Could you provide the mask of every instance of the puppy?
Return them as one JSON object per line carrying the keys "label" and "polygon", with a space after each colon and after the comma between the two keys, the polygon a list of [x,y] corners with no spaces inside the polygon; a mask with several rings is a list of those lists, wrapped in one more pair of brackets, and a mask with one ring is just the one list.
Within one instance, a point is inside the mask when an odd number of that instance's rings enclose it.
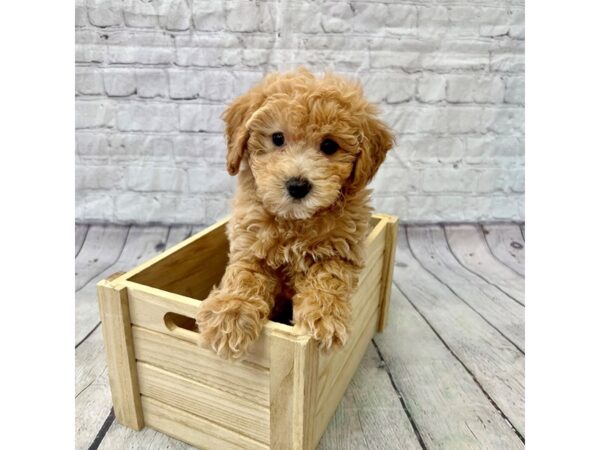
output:
{"label": "puppy", "polygon": [[203,303],[196,318],[202,341],[224,358],[238,359],[258,337],[264,324],[269,318],[277,298],[285,297],[293,301],[293,324],[314,336],[323,351],[342,346],[348,338],[351,319],[350,297],[356,286],[364,260],[364,244],[371,212],[367,185],[393,145],[393,135],[376,116],[376,108],[365,99],[359,85],[332,74],[319,78],[302,69],[291,73],[269,75],[259,84],[233,102],[223,114],[227,144],[227,168],[230,175],[238,175],[238,185],[233,204],[233,213],[227,229],[230,245],[229,262],[222,280]]}

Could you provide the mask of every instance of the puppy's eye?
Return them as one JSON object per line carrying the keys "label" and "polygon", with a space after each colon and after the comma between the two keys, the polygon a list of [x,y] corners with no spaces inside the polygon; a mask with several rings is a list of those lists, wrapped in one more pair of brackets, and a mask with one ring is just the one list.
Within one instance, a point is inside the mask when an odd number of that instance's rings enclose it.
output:
{"label": "puppy's eye", "polygon": [[320,147],[320,151],[327,155],[331,155],[335,153],[339,148],[338,144],[333,140],[331,139],[325,139],[321,142]]}
{"label": "puppy's eye", "polygon": [[272,135],[272,141],[275,146],[280,147],[284,145],[285,141],[284,134],[280,132],[277,132]]}

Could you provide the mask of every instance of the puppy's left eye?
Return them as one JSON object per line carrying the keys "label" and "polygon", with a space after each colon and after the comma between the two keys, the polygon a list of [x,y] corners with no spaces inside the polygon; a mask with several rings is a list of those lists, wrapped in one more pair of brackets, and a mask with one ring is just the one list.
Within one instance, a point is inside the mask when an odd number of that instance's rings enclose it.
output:
{"label": "puppy's left eye", "polygon": [[275,146],[280,147],[284,145],[285,141],[284,134],[280,132],[277,132],[272,135],[272,141]]}
{"label": "puppy's left eye", "polygon": [[327,155],[331,155],[335,153],[339,148],[338,144],[333,140],[331,139],[324,139],[321,143],[320,148],[321,152],[322,152]]}

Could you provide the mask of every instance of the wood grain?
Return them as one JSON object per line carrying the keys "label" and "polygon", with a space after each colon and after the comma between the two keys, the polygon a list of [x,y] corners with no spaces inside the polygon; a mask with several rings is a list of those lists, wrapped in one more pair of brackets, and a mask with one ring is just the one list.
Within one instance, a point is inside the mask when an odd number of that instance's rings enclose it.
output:
{"label": "wood grain", "polygon": [[258,405],[254,402],[232,394],[228,392],[165,370],[143,362],[137,362],[137,368],[141,394],[208,420],[216,424],[264,443],[268,444],[270,439],[269,412],[268,407]]}
{"label": "wood grain", "polygon": [[513,343],[523,353],[525,345],[525,308],[496,288],[460,265],[448,248],[443,229],[439,226],[420,226],[418,227],[407,227],[409,249],[424,269],[443,284]]}
{"label": "wood grain", "polygon": [[135,226],[130,229],[124,248],[117,262],[96,275],[82,288],[76,293],[75,312],[75,341],[79,344],[99,323],[99,318],[95,283],[109,276],[115,272],[128,270],[151,256],[156,254],[163,248],[168,231],[168,227],[141,227]]}
{"label": "wood grain", "polygon": [[[374,338],[413,420],[427,448],[436,449],[458,448],[463,449],[523,449],[524,444],[460,362],[430,326],[394,285],[390,308],[390,321],[386,330]],[[411,281],[401,273],[397,280],[403,288],[414,282],[418,287],[411,289],[411,295],[420,296],[419,292],[424,288],[418,280]],[[397,253],[400,263],[406,264],[408,259],[399,246]],[[470,331],[466,326],[455,329],[453,333],[462,333],[468,338]],[[475,333],[471,341],[478,339]],[[404,271],[399,267],[396,272]]]}
{"label": "wood grain", "polygon": [[85,243],[75,261],[75,274],[76,278],[75,289],[79,290],[116,263],[123,250],[129,227],[108,225],[102,226],[91,226],[87,235]]}
{"label": "wood grain", "polygon": [[[490,325],[478,314],[422,267],[414,258],[410,252],[405,233],[400,232],[398,237],[397,264],[393,280],[434,329],[441,339],[463,364],[519,432],[524,434],[524,355],[509,341]],[[411,245],[417,244],[411,240]]]}
{"label": "wood grain", "polygon": [[519,226],[515,224],[505,224],[501,225],[485,225],[481,227],[491,252],[497,259],[521,276],[525,276],[525,243]]}
{"label": "wood grain", "polygon": [[142,396],[142,405],[147,425],[157,430],[176,437],[181,440],[199,448],[231,450],[265,450],[269,447],[252,439],[219,426],[212,422],[178,409],[172,407],[146,396]]}
{"label": "wood grain", "polygon": [[137,430],[143,428],[144,422],[141,408],[139,388],[129,313],[126,288],[112,285],[108,282],[99,282],[98,287],[98,298],[102,323],[102,332],[105,344],[106,357],[114,411],[116,419],[122,424]]}
{"label": "wood grain", "polygon": [[82,224],[75,224],[75,256],[77,256],[83,245],[90,225]]}
{"label": "wood grain", "polygon": [[450,225],[445,227],[447,239],[451,250],[458,260],[468,269],[501,290],[521,304],[525,303],[524,292],[524,279],[496,259],[491,253],[487,245],[480,227],[473,225]]}

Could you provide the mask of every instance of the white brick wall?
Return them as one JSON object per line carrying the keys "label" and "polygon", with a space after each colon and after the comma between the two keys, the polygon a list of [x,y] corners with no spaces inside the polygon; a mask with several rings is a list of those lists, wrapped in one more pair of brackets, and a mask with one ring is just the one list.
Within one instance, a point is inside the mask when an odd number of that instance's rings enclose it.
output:
{"label": "white brick wall", "polygon": [[226,174],[224,160],[225,152],[220,115],[226,104],[260,79],[265,73],[304,65],[316,71],[333,70],[361,80],[370,99],[380,105],[385,119],[395,130],[398,144],[373,182],[376,209],[395,214],[408,222],[524,220],[524,1],[494,0],[456,0],[398,1],[388,0],[285,2],[236,0],[230,1],[169,0],[76,0],[76,159],[77,199],[76,216],[79,221],[209,223],[227,212],[235,181]]}

